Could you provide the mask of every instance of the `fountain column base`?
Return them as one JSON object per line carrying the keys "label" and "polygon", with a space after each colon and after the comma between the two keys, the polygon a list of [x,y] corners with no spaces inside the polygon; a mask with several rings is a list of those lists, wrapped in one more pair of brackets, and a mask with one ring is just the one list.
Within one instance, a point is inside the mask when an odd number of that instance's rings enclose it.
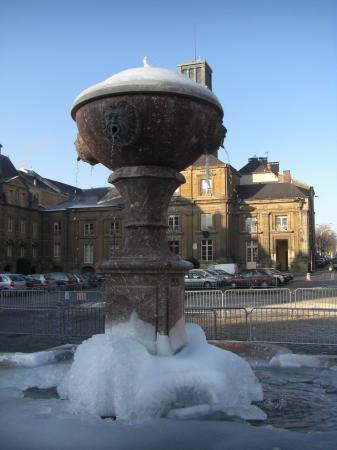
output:
{"label": "fountain column base", "polygon": [[134,312],[137,316],[135,331],[151,353],[172,354],[184,346],[186,339],[184,320],[184,274],[193,266],[169,251],[166,237],[168,204],[175,189],[186,180],[180,174],[169,168],[153,166],[137,166],[118,169],[110,176],[109,181],[113,183],[122,195],[125,205],[127,221],[125,225],[125,245],[120,256],[103,263],[98,268],[106,273],[105,296],[107,305],[106,318],[107,329],[116,323],[129,321]]}

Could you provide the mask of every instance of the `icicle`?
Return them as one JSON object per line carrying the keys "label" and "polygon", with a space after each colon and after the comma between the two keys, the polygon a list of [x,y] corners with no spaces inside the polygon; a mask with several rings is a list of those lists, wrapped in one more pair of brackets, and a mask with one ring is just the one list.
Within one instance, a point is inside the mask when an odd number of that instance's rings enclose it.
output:
{"label": "icicle", "polygon": [[75,180],[75,184],[76,188],[78,187],[78,183],[79,169],[79,159],[77,159],[76,164]]}
{"label": "icicle", "polygon": [[207,152],[206,154],[205,163],[205,167],[206,185],[209,192],[210,192],[211,189],[210,176],[209,166],[210,162],[210,156]]}

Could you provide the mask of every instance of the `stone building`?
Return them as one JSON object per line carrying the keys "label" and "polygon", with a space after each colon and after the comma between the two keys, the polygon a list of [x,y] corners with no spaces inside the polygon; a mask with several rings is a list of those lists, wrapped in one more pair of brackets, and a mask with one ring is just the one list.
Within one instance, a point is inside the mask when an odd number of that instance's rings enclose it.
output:
{"label": "stone building", "polygon": [[[191,166],[182,172],[186,181],[175,193],[169,206],[167,238],[170,249],[187,259],[195,258],[204,266],[219,262],[236,262],[241,267],[272,266],[306,272],[309,264],[314,267],[314,189],[293,179],[289,171],[279,172],[277,163],[269,163],[266,158],[250,157],[248,164],[238,171],[211,154],[208,163],[209,167],[207,180],[206,156],[202,156]],[[29,271],[95,271],[95,264],[117,254],[122,249],[124,214],[123,202],[115,188],[100,188],[84,190],[43,178],[35,173],[16,170],[8,158],[2,157],[6,173],[1,182],[0,259],[1,271],[22,272],[23,259],[29,261]]]}
{"label": "stone building", "polygon": [[0,271],[11,272],[35,272],[43,270],[44,244],[42,232],[43,220],[43,212],[45,208],[62,202],[75,192],[75,188],[56,181],[45,179],[33,171],[17,170],[8,157],[0,154]]}

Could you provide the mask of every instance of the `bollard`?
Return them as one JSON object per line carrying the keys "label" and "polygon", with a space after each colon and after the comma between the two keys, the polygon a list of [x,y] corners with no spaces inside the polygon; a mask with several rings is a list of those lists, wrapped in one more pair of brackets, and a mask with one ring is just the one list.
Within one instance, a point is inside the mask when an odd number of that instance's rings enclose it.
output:
{"label": "bollard", "polygon": [[309,271],[306,275],[306,280],[311,281],[311,274]]}

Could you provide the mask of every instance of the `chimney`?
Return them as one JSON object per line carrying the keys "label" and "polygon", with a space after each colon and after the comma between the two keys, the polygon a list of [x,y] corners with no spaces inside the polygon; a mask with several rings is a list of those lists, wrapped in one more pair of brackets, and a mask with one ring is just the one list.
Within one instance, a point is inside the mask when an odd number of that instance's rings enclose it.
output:
{"label": "chimney", "polygon": [[283,173],[283,182],[286,183],[291,183],[291,174],[290,170],[284,170]]}

